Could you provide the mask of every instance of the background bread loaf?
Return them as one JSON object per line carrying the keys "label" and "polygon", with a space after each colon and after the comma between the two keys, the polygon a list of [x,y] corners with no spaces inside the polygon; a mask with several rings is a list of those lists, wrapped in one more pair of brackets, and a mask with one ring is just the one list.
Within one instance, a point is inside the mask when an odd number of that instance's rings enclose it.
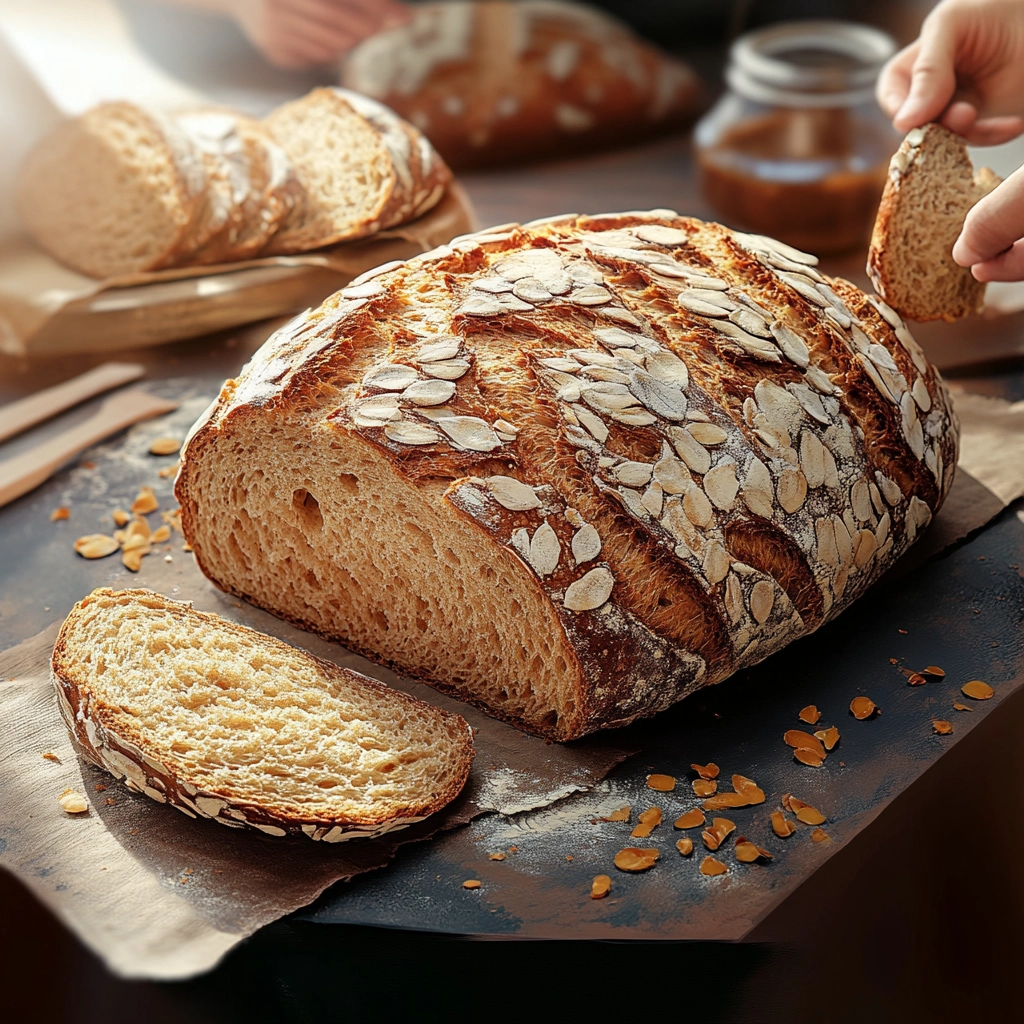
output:
{"label": "background bread loaf", "polygon": [[52,669],[60,708],[72,737],[90,760],[125,781],[128,787],[195,818],[209,818],[233,828],[250,827],[272,836],[299,834],[327,842],[376,836],[417,822],[450,802],[465,785],[474,751],[467,722],[357,673],[329,664],[282,642],[148,591],[99,589],[77,604],[63,625],[53,652]]}
{"label": "background bread loaf", "polygon": [[346,59],[341,80],[349,88],[381,100],[423,131],[453,167],[528,160],[549,155],[610,146],[686,122],[697,112],[701,92],[698,79],[690,68],[637,38],[626,25],[586,5],[533,0],[474,3],[463,0],[418,4],[411,23],[379,34],[357,46]]}
{"label": "background bread loaf", "polygon": [[220,587],[531,730],[562,741],[650,714],[757,661],[838,614],[888,568],[927,524],[950,487],[957,458],[957,425],[946,389],[899,317],[882,301],[815,269],[816,259],[782,244],[663,211],[554,219],[468,236],[414,260],[374,270],[274,335],[192,431],[176,485],[185,533],[204,572]]}

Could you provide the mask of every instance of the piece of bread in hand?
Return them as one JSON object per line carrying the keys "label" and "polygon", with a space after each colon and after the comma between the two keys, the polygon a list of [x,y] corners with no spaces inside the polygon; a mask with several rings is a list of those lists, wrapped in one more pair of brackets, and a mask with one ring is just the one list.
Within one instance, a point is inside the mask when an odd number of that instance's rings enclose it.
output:
{"label": "piece of bread in hand", "polygon": [[424,137],[387,108],[373,100],[339,88],[320,88],[271,112],[264,123],[294,167],[305,194],[271,240],[264,252],[274,255],[294,253],[371,235],[386,228],[414,219],[438,203],[451,179],[451,172]]}
{"label": "piece of bread in hand", "polygon": [[130,788],[193,817],[206,817],[232,827],[248,826],[274,836],[297,833],[328,842],[376,836],[417,822],[448,804],[464,787],[474,753],[466,721],[350,670],[340,668],[277,640],[147,590],[98,589],[75,606],[61,630],[53,652],[52,671],[62,716],[87,758],[125,781]]}
{"label": "piece of bread in hand", "polygon": [[936,123],[911,130],[891,160],[889,174],[875,222],[866,270],[879,295],[903,316],[918,321],[942,319],[950,322],[981,310],[986,286],[953,260],[951,252],[971,208],[1002,181],[987,167],[974,171],[965,140]]}
{"label": "piece of bread in hand", "polygon": [[202,155],[191,138],[171,119],[126,102],[105,103],[57,126],[30,152],[20,169],[16,192],[17,211],[26,227],[44,249],[72,268],[95,278],[114,277],[159,268],[173,263],[175,253],[193,231],[206,195],[207,178]]}
{"label": "piece of bread in hand", "polygon": [[416,5],[410,22],[378,33],[353,49],[344,62],[342,84],[381,101],[423,131],[450,165],[457,168],[524,161],[609,147],[687,123],[695,116],[702,100],[701,81],[689,66],[637,37],[626,24],[586,4],[531,0],[468,3],[463,0],[444,0]]}

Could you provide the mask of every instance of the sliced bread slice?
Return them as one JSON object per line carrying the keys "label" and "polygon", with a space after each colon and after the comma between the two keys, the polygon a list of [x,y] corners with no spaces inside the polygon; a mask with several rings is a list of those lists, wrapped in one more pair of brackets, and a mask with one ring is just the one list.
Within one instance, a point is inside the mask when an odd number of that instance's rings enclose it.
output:
{"label": "sliced bread slice", "polygon": [[424,137],[380,103],[340,88],[319,88],[300,99],[276,108],[264,122],[295,168],[305,192],[304,202],[298,204],[267,246],[265,254],[288,254],[362,237],[421,215],[440,200],[452,174]]}
{"label": "sliced bread slice", "polygon": [[452,801],[465,784],[474,752],[466,721],[352,671],[327,663],[280,641],[145,590],[97,590],[76,605],[61,628],[51,663],[59,704],[69,730],[88,758],[139,791],[192,817],[207,817],[232,827],[248,826],[277,837],[298,832],[326,842],[376,836],[423,819]]}
{"label": "sliced bread slice", "polygon": [[982,309],[986,285],[974,279],[969,268],[959,267],[950,255],[970,209],[1002,181],[986,167],[975,172],[964,139],[935,123],[911,130],[891,160],[890,169],[874,227],[866,270],[878,294],[903,316],[918,321],[943,319],[951,322]]}
{"label": "sliced bread slice", "polygon": [[15,196],[20,218],[41,246],[61,262],[90,276],[100,278],[132,274],[165,265],[189,231],[207,186],[202,159],[193,142],[170,119],[125,102],[105,103],[54,128],[27,157],[20,170]]}

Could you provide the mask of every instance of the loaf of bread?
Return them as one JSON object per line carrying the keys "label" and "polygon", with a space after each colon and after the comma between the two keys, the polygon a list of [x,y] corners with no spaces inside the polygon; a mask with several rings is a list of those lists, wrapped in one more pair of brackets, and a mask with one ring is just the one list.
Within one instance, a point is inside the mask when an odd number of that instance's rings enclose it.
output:
{"label": "loaf of bread", "polygon": [[582,4],[536,0],[479,2],[444,0],[418,6],[410,23],[384,32],[356,46],[345,62],[341,79],[347,87],[382,101],[421,129],[453,167],[522,161],[555,154],[608,147],[686,123],[697,113],[702,89],[691,68],[637,38],[622,22]]}
{"label": "loaf of bread", "polygon": [[250,827],[272,836],[302,834],[328,843],[377,836],[415,823],[449,803],[465,785],[473,755],[471,731],[464,720],[361,675],[317,659],[282,642],[148,591],[99,589],[77,604],[63,625],[53,652],[52,669],[59,707],[74,741],[90,761],[125,781],[128,787],[195,818],[209,818],[229,827]]}
{"label": "loaf of bread", "polygon": [[970,209],[1002,181],[987,167],[975,172],[964,139],[936,123],[911,130],[891,160],[889,173],[875,222],[866,270],[879,295],[902,315],[919,322],[940,319],[952,321],[982,310],[986,285],[973,277],[971,270],[954,263],[951,253]]}
{"label": "loaf of bread", "polygon": [[224,108],[201,108],[164,116],[128,103],[106,103],[55,128],[26,158],[17,185],[17,205],[22,221],[39,245],[60,261],[89,276],[107,278],[172,267],[231,262],[263,255],[291,254],[364,237],[416,218],[437,204],[451,179],[451,172],[420,133],[377,102],[339,89],[321,89],[273,111],[264,122]]}
{"label": "loaf of bread", "polygon": [[957,460],[958,428],[947,390],[899,317],[882,301],[815,269],[815,258],[772,240],[658,210],[588,217],[568,216],[464,237],[428,254],[374,270],[273,335],[192,429],[176,485],[184,530],[200,567],[221,588],[543,736],[564,740],[646,716],[761,659],[833,618],[886,570],[929,522],[949,489]]}

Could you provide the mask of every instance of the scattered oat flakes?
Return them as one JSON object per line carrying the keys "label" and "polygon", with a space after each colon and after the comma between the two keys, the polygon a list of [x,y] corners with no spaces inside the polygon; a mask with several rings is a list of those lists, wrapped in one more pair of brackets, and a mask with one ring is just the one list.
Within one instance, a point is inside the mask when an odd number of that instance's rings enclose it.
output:
{"label": "scattered oat flakes", "polygon": [[174,476],[178,471],[180,464],[176,459],[173,464],[161,468],[158,472],[158,477],[165,479]]}
{"label": "scattered oat flakes", "polygon": [[724,863],[709,855],[704,858],[700,866],[700,871],[703,875],[711,877],[720,875],[728,872],[728,868]]}
{"label": "scattered oat flakes", "polygon": [[687,837],[679,839],[676,843],[676,847],[679,853],[683,856],[689,856],[692,854],[694,847],[693,840]]}
{"label": "scattered oat flakes", "polygon": [[103,534],[90,534],[78,538],[74,544],[75,551],[80,555],[88,559],[94,559],[106,557],[118,550],[120,546],[114,538]]}
{"label": "scattered oat flakes", "polygon": [[70,510],[65,506],[60,506],[52,511],[50,515],[50,521],[61,521],[69,519],[70,515]]}
{"label": "scattered oat flakes", "polygon": [[819,720],[821,716],[821,712],[817,709],[815,705],[809,705],[801,709],[798,716],[800,720],[810,725],[816,724]]}
{"label": "scattered oat flakes", "polygon": [[744,837],[737,837],[735,848],[735,854],[738,861],[745,863],[752,863],[758,860],[759,858],[768,860],[772,859],[772,854]]}
{"label": "scattered oat flakes", "polygon": [[717,782],[710,780],[700,778],[692,781],[692,790],[697,797],[709,797],[717,791]]}
{"label": "scattered oat flakes", "polygon": [[705,800],[702,806],[706,810],[720,810],[728,808],[738,808],[763,803],[765,799],[765,794],[756,784],[753,780],[740,775],[733,775],[732,780],[734,792],[724,792]]}
{"label": "scattered oat flakes", "polygon": [[481,888],[482,884],[480,880],[474,879],[465,880],[462,884],[463,889],[477,889]]}
{"label": "scattered oat flakes", "polygon": [[773,829],[776,835],[782,838],[785,838],[793,834],[796,830],[796,826],[791,820],[787,819],[782,811],[778,810],[771,812],[770,817]]}
{"label": "scattered oat flakes", "polygon": [[611,822],[628,821],[630,816],[630,806],[626,805],[621,808],[613,812],[609,815],[598,819],[606,822]]}
{"label": "scattered oat flakes", "polygon": [[788,730],[783,737],[785,743],[796,750],[803,749],[811,750],[821,759],[825,759],[826,753],[821,741],[816,737],[806,732],[799,730]]}
{"label": "scattered oat flakes", "polygon": [[954,702],[952,706],[955,710],[960,711],[973,712],[973,708],[968,705],[958,702]]}
{"label": "scattered oat flakes", "polygon": [[572,862],[574,858],[573,859],[573,855],[566,855],[565,860],[568,862]]}
{"label": "scattered oat flakes", "polygon": [[706,847],[712,851],[717,850],[728,835],[735,830],[735,823],[727,819],[721,818],[714,818],[711,826],[702,832],[702,839]]}
{"label": "scattered oat flakes", "polygon": [[122,564],[132,572],[137,572],[141,567],[142,558],[151,552],[152,548],[147,545],[146,547],[136,547],[122,551]]}
{"label": "scattered oat flakes", "polygon": [[978,700],[986,700],[991,698],[994,694],[994,689],[988,684],[980,680],[973,680],[964,684],[961,688],[961,692],[968,697]]}
{"label": "scattered oat flakes", "polygon": [[649,836],[654,828],[662,822],[662,812],[660,808],[655,807],[641,812],[638,817],[638,823],[631,833],[631,837],[638,838],[645,838]]}
{"label": "scattered oat flakes", "polygon": [[820,740],[827,751],[833,750],[840,738],[839,730],[833,726],[826,729],[815,732],[815,737]]}
{"label": "scattered oat flakes", "polygon": [[607,875],[596,875],[592,881],[590,895],[591,899],[601,899],[605,897],[609,894],[611,886],[611,878]]}
{"label": "scattered oat flakes", "polygon": [[162,521],[178,532],[182,534],[181,519],[181,509],[178,507],[172,510],[162,512],[161,517]]}
{"label": "scattered oat flakes", "polygon": [[698,807],[686,812],[675,820],[674,827],[678,829],[687,829],[699,826],[705,823],[705,816]]}
{"label": "scattered oat flakes", "polygon": [[68,814],[79,814],[87,812],[90,809],[88,803],[83,795],[72,789],[68,788],[63,791],[58,798],[58,802],[62,809]]}
{"label": "scattered oat flakes", "polygon": [[932,724],[935,733],[942,735],[947,735],[953,733],[953,726],[949,721],[943,720],[933,720]]}
{"label": "scattered oat flakes", "polygon": [[149,450],[150,454],[161,456],[176,454],[180,449],[182,442],[176,438],[168,437],[157,437],[151,444]]}
{"label": "scattered oat flakes", "polygon": [[615,855],[614,864],[620,870],[628,872],[638,872],[647,870],[652,867],[660,857],[660,850],[649,848],[636,848],[628,847],[621,850]]}
{"label": "scattered oat flakes", "polygon": [[818,825],[823,824],[826,819],[824,815],[814,807],[789,795],[789,808],[802,823],[810,825]]}
{"label": "scattered oat flakes", "polygon": [[857,720],[864,720],[868,719],[880,711],[872,700],[865,696],[859,696],[854,698],[850,705],[850,711]]}
{"label": "scattered oat flakes", "polygon": [[818,843],[830,840],[830,838],[826,832],[819,827],[817,827],[812,830],[811,837],[813,842]]}
{"label": "scattered oat flakes", "polygon": [[928,666],[923,670],[923,674],[939,679],[944,678],[946,674],[944,670],[940,667],[932,665],[933,666]]}
{"label": "scattered oat flakes", "polygon": [[691,764],[691,768],[703,779],[708,780],[715,779],[719,775],[720,769],[715,763],[708,763],[707,765]]}
{"label": "scattered oat flakes", "polygon": [[919,672],[909,672],[907,675],[907,681],[909,686],[916,686],[925,685],[927,682],[927,678]]}
{"label": "scattered oat flakes", "polygon": [[60,758],[56,754],[51,751],[47,751],[41,754],[43,758],[56,763],[59,764],[61,763]]}
{"label": "scattered oat flakes", "polygon": [[491,861],[502,861],[506,859],[506,854],[499,852],[495,853],[488,854],[488,859]]}
{"label": "scattered oat flakes", "polygon": [[153,532],[150,539],[152,543],[163,543],[170,539],[171,533],[170,527],[165,524],[157,528],[157,530]]}
{"label": "scattered oat flakes", "polygon": [[160,505],[151,487],[147,486],[142,486],[131,506],[131,511],[136,514],[141,515],[147,514],[156,511]]}
{"label": "scattered oat flakes", "polygon": [[652,774],[647,776],[646,780],[648,788],[661,792],[670,792],[675,789],[676,781],[675,777],[662,774]]}
{"label": "scattered oat flakes", "polygon": [[811,767],[821,767],[824,763],[825,757],[810,749],[801,747],[794,749],[794,757],[798,762]]}

